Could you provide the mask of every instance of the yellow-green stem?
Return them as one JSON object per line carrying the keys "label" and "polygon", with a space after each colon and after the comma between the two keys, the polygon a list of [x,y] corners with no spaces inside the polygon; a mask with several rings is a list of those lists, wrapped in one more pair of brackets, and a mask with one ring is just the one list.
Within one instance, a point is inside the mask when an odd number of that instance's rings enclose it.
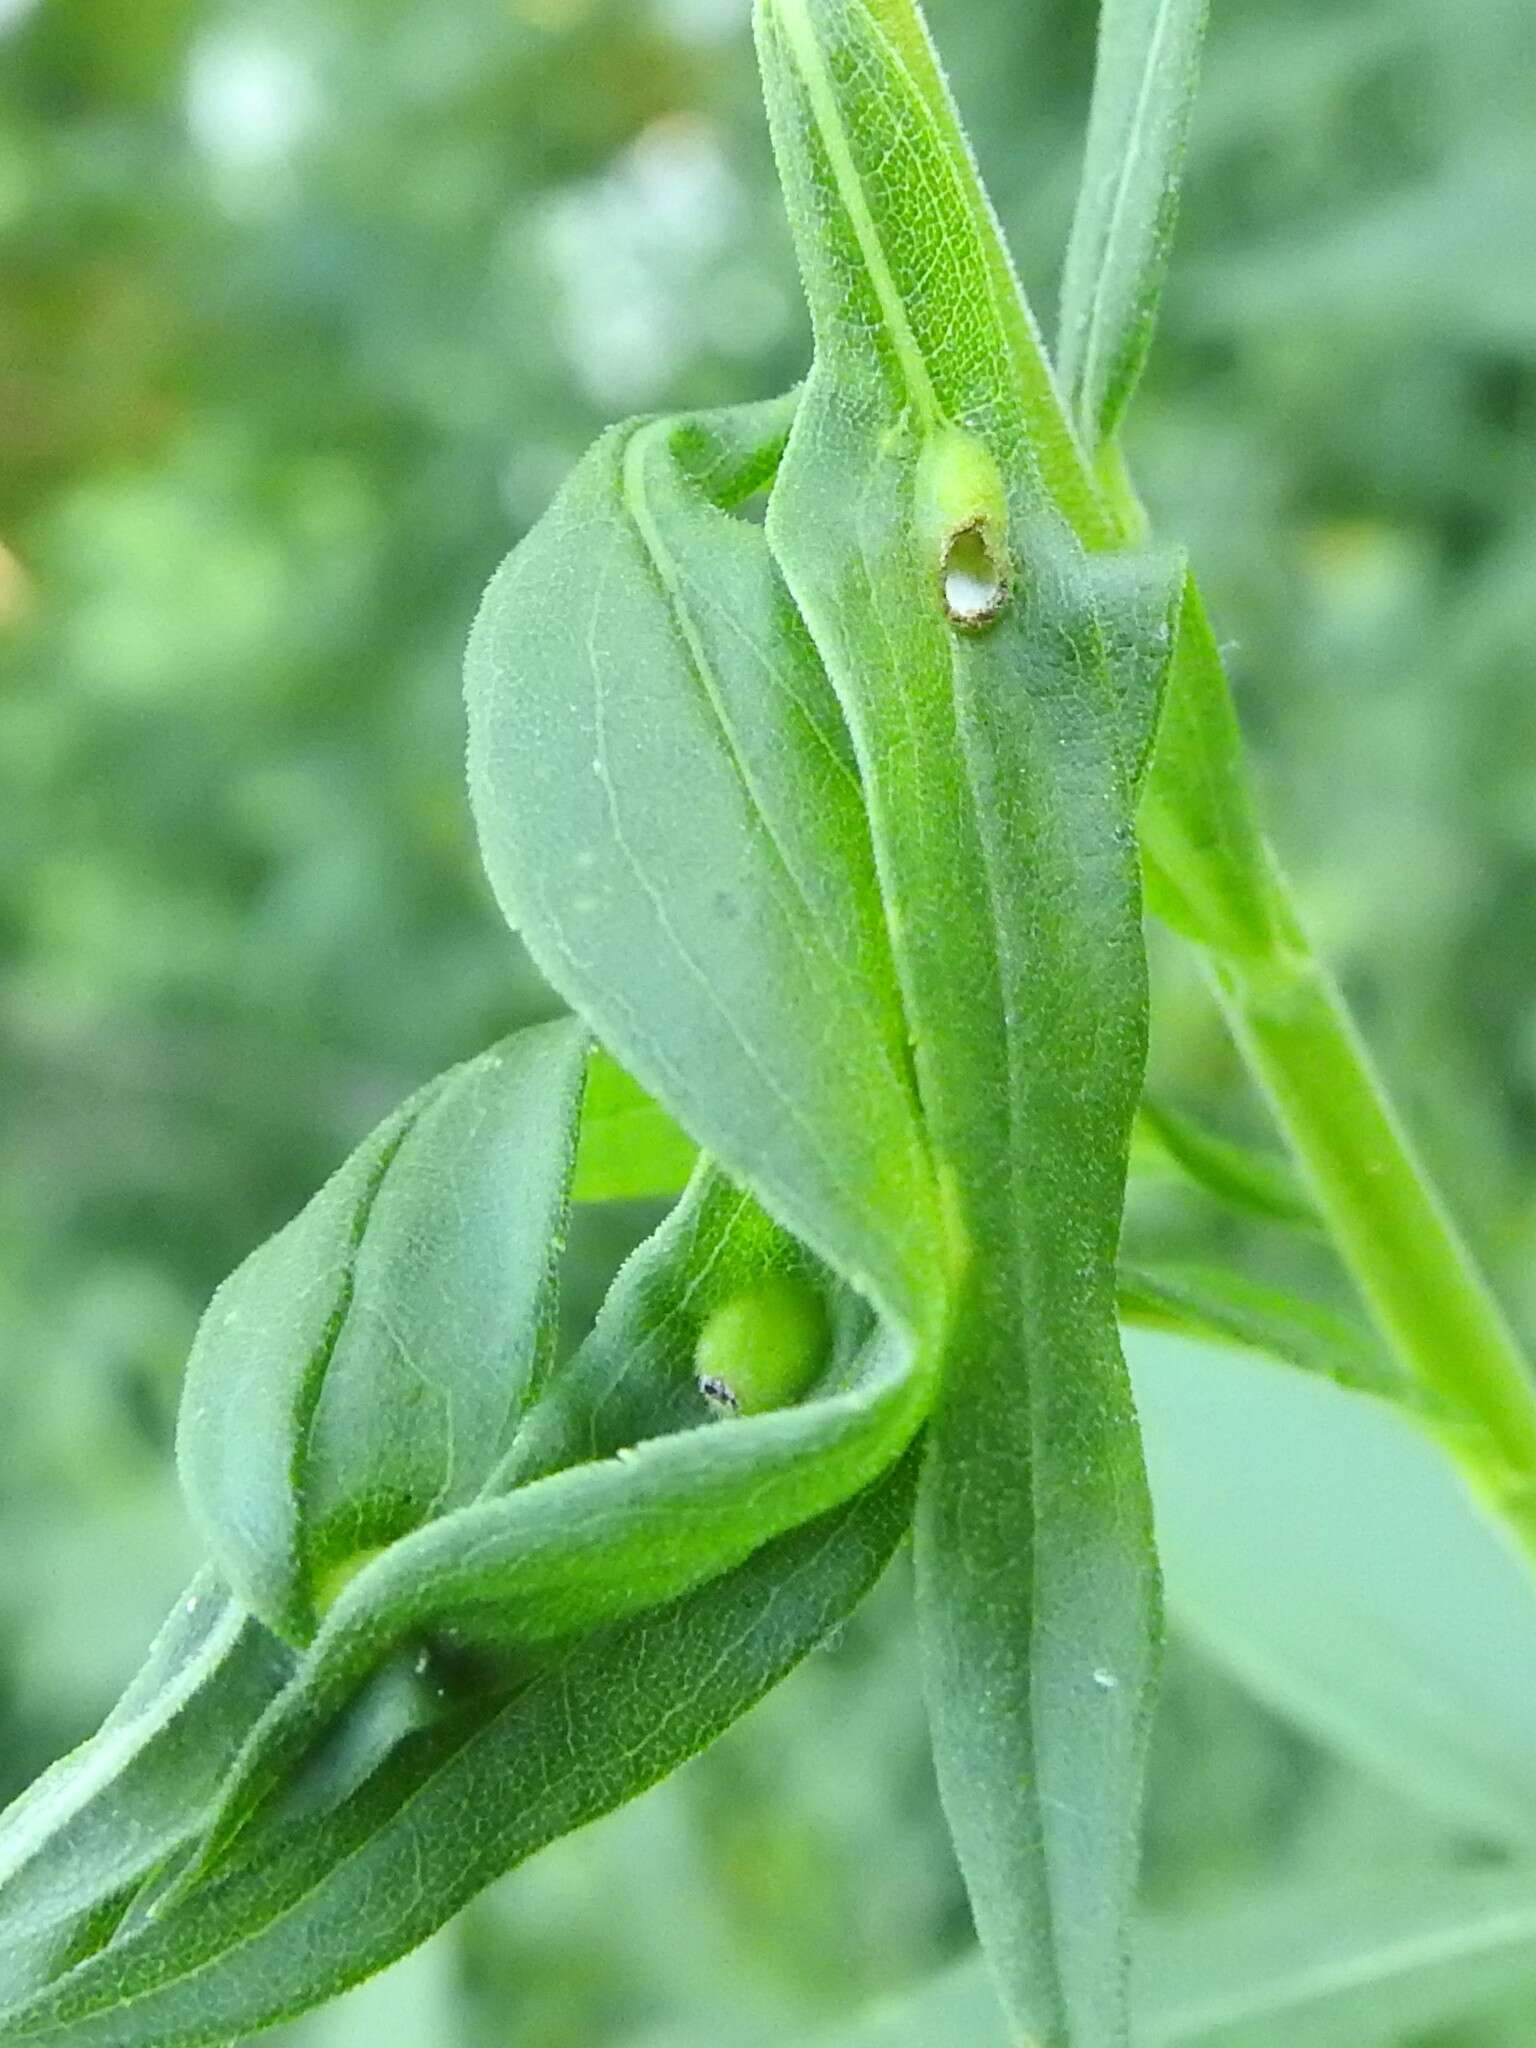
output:
{"label": "yellow-green stem", "polygon": [[[1515,1336],[1402,1128],[1335,981],[1303,941],[1261,964],[1211,958],[1212,979],[1234,1036],[1317,1194],[1337,1249],[1408,1372],[1447,1406],[1481,1426],[1505,1470],[1491,1476],[1503,1505],[1529,1542],[1536,1546],[1536,1385]],[[1284,921],[1297,929],[1282,893]]]}

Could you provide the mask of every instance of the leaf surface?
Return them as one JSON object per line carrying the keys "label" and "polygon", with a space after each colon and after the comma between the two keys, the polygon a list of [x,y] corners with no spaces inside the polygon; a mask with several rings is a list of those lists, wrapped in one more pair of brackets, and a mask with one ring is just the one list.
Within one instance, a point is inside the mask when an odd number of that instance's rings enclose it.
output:
{"label": "leaf surface", "polygon": [[[1432,1868],[1379,1878],[1318,1879],[1267,1888],[1227,1906],[1145,1919],[1137,1930],[1133,2007],[1135,2048],[1382,2048],[1463,2018],[1536,1980],[1536,1867],[1527,1862],[1504,1868]],[[964,2041],[968,2048],[1008,2048],[1008,2034],[979,1957],[959,1965],[908,1997],[818,2042],[818,2048],[933,2048],[933,2044]]]}
{"label": "leaf surface", "polygon": [[251,1859],[163,1910],[41,1995],[0,2015],[0,2041],[79,2048],[198,2048],[244,2035],[335,1994],[414,1947],[490,1881],[549,1842],[633,1797],[713,1739],[849,1614],[884,1567],[910,1513],[911,1458],[865,1495],[772,1545],[681,1603],[571,1648],[511,1698],[484,1700],[408,1737],[353,1795],[254,1842]]}
{"label": "leaf surface", "polygon": [[[1073,501],[1070,437],[917,13],[897,0],[761,0],[757,15],[766,98],[815,329],[816,354],[768,507],[767,536],[839,695],[857,753],[925,1116],[947,1194],[958,1306],[922,1482],[917,1523],[918,1598],[940,1783],[981,1934],[1016,2020],[1044,2042],[1100,2045],[1124,2040],[1123,1930],[1133,1888],[1147,1712],[1158,1638],[1157,1576],[1134,1415],[1115,1330],[1114,1260],[1147,1020],[1131,795],[1156,667],[1126,654],[1157,632],[1123,627],[1129,613],[1167,625],[1172,583],[1148,606],[1120,589],[1112,605],[1062,510]],[[992,595],[985,617],[956,610],[950,578],[962,558],[969,590],[990,564]]]}
{"label": "leaf surface", "polygon": [[571,1198],[580,1203],[676,1196],[687,1183],[697,1158],[697,1147],[670,1117],[612,1057],[598,1049],[589,1064]]}
{"label": "leaf surface", "polygon": [[252,1255],[212,1299],[189,1361],[177,1451],[190,1508],[237,1598],[281,1633],[301,1641],[342,1573],[375,1548],[475,1496],[508,1447],[525,1399],[545,1368],[554,1331],[554,1266],[561,1238],[587,1038],[579,1026],[566,1021],[526,1031],[430,1085],[372,1134],[295,1221]]}
{"label": "leaf surface", "polygon": [[1129,1340],[1171,1602],[1178,1617],[1259,1697],[1445,1818],[1493,1841],[1530,1845],[1536,1835],[1536,1592],[1522,1555],[1498,1518],[1475,1499],[1444,1447],[1399,1406],[1244,1352],[1138,1331]]}
{"label": "leaf surface", "polygon": [[196,1836],[215,1808],[226,1762],[292,1672],[293,1654],[236,1605],[210,1572],[202,1573],[173,1612],[141,1671],[98,1733],[40,1777],[0,1818],[0,2006],[27,1995],[107,1937],[131,1892],[163,1862]]}
{"label": "leaf surface", "polygon": [[1130,401],[1148,356],[1176,218],[1180,177],[1207,13],[1207,0],[1101,0],[1098,61],[1080,193],[1064,267],[1057,361],[1084,444],[1095,451],[1113,435]]}

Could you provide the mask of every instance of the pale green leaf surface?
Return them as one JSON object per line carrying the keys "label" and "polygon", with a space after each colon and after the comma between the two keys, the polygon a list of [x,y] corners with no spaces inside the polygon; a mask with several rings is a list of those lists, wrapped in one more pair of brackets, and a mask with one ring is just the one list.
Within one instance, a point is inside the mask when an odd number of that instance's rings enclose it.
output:
{"label": "pale green leaf surface", "polygon": [[1536,1841],[1536,1584],[1505,1526],[1477,1503],[1441,1446],[1400,1407],[1241,1351],[1137,1331],[1128,1340],[1157,1510],[1159,1540],[1174,1612],[1258,1697],[1446,1818],[1496,1842]]}
{"label": "pale green leaf surface", "polygon": [[1113,435],[1132,396],[1149,352],[1177,210],[1179,184],[1208,0],[1101,0],[1097,69],[1081,187],[1064,269],[1057,362],[1085,445],[1094,450]]}
{"label": "pale green leaf surface", "polygon": [[667,1197],[680,1192],[692,1172],[698,1148],[652,1097],[609,1055],[596,1050],[589,1065],[571,1193],[575,1202],[592,1202]]}
{"label": "pale green leaf surface", "polygon": [[[1461,2018],[1536,1980],[1536,1868],[1528,1863],[1502,1868],[1449,1868],[1291,1883],[1209,1911],[1149,1917],[1138,1927],[1133,1978],[1134,2048],[1390,2048]],[[819,2041],[818,2048],[928,2048],[962,2042],[969,2048],[1009,2048],[1009,2036],[979,1956],[956,1967],[905,1999]]]}
{"label": "pale green leaf surface", "polygon": [[1432,2033],[1536,1981],[1536,1866],[1527,1861],[1506,1867],[1466,1866],[1344,1876],[1277,1887],[1210,1914],[1149,1919],[1141,1930],[1136,1959],[1137,2048],[1379,2048],[1428,2039]]}
{"label": "pale green leaf surface", "polygon": [[584,1642],[552,1662],[521,1692],[469,1708],[407,1738],[353,1797],[261,1840],[251,1859],[152,1918],[40,1996],[0,2015],[0,2041],[53,2048],[196,2048],[242,2036],[340,1991],[415,1946],[488,1882],[554,1839],[637,1794],[708,1743],[846,1617],[885,1566],[911,1510],[911,1457],[867,1494],[759,1552],[746,1565],[674,1606]]}

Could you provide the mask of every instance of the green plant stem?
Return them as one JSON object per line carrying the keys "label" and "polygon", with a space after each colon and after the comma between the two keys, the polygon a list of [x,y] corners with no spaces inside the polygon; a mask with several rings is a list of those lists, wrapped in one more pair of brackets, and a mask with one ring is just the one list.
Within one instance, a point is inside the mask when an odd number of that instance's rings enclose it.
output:
{"label": "green plant stem", "polygon": [[1514,1335],[1404,1131],[1337,985],[1304,939],[1282,880],[1275,878],[1276,901],[1293,943],[1257,962],[1210,956],[1212,980],[1234,1037],[1316,1192],[1338,1251],[1405,1367],[1433,1395],[1482,1427],[1504,1470],[1494,1476],[1494,1490],[1529,1544],[1536,1548],[1536,1385]]}
{"label": "green plant stem", "polygon": [[[1265,841],[1248,797],[1242,744],[1214,636],[1194,586],[1186,596],[1185,630],[1198,649],[1181,704],[1176,676],[1164,720],[1193,722],[1170,736],[1203,771],[1174,789],[1200,791],[1193,810],[1159,797],[1155,776],[1140,818],[1145,854],[1177,875],[1184,906],[1179,928],[1196,942],[1235,1040],[1319,1200],[1333,1244],[1406,1372],[1469,1431],[1459,1443],[1467,1473],[1536,1553],[1536,1375],[1403,1127],[1340,990],[1307,936],[1290,888]],[[1099,490],[1126,546],[1144,542],[1150,526],[1117,443],[1098,454]]]}

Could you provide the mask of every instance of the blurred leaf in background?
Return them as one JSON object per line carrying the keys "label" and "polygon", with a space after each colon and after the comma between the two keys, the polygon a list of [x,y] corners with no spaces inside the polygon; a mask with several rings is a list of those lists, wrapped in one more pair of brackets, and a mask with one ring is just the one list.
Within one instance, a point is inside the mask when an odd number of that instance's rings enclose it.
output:
{"label": "blurred leaf in background", "polygon": [[[195,1558],[170,1475],[170,1424],[190,1332],[211,1289],[415,1084],[551,1007],[481,883],[462,786],[459,654],[484,578],[607,418],[771,395],[801,373],[807,341],[767,155],[742,0],[0,0],[0,1727],[0,1792],[7,1796],[101,1718]],[[1427,1150],[1528,1332],[1536,1325],[1536,521],[1536,271],[1514,245],[1536,206],[1536,15],[1524,0],[1217,0],[1170,299],[1130,449],[1161,530],[1188,540],[1234,660],[1276,839]],[[962,1953],[969,1931],[929,1780],[900,1570],[845,1636],[681,1778],[515,1875],[392,1977],[290,2031],[295,2042],[481,2048],[745,2048],[793,2040]],[[1279,1723],[1184,1647],[1160,1722],[1147,1889],[1157,1907],[1219,1904],[1249,1883],[1478,1853]],[[1037,304],[1051,304],[1080,152],[1094,22],[1082,0],[932,0],[932,17]],[[1162,1095],[1240,1138],[1263,1132],[1204,998],[1175,959],[1161,960],[1155,1076]],[[1234,1252],[1279,1282],[1316,1254],[1162,1183],[1132,1213],[1133,1248],[1197,1261]],[[583,1211],[568,1256],[578,1319],[651,1210],[621,1203]],[[1430,2036],[1431,2048],[1524,2048],[1533,2014],[1523,2002]]]}

